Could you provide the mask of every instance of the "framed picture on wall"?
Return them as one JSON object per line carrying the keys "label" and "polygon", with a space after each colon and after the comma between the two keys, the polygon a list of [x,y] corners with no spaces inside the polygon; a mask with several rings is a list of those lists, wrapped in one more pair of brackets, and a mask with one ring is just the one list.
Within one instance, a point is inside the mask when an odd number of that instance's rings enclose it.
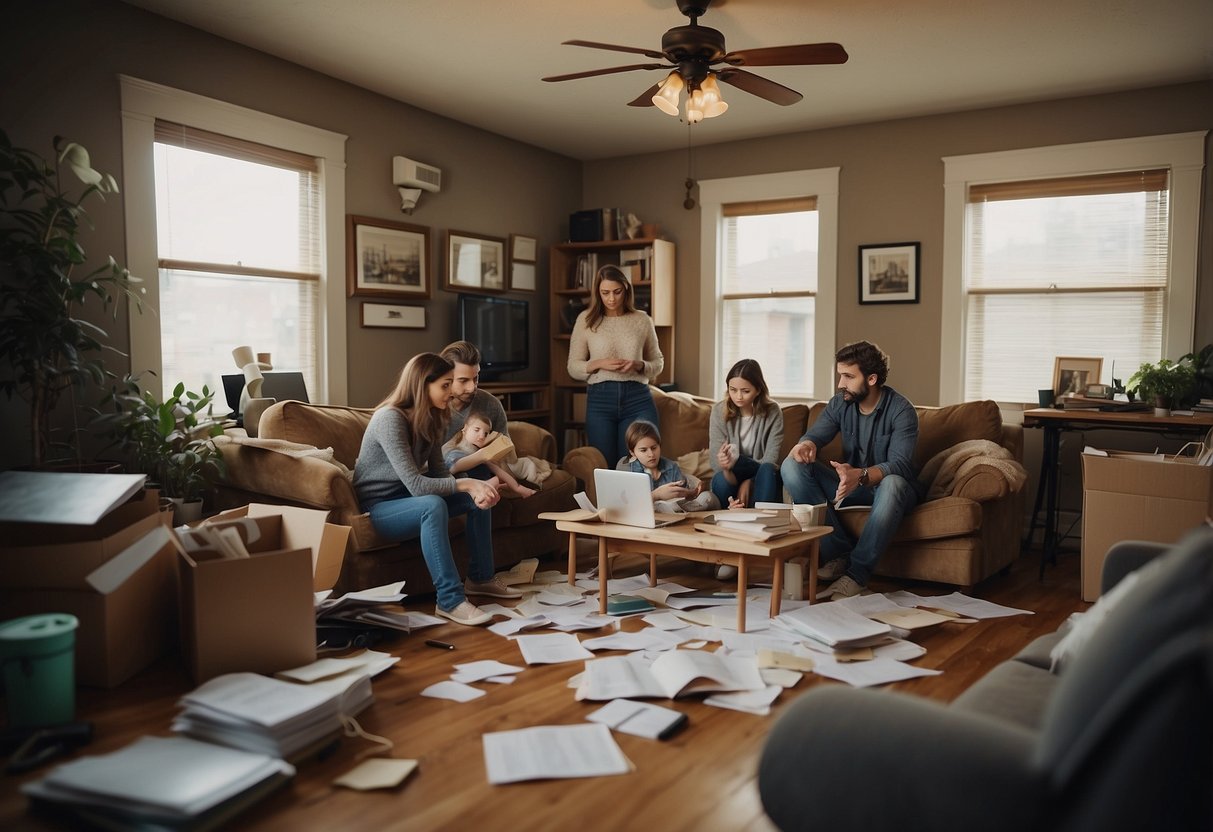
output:
{"label": "framed picture on wall", "polygon": [[385,328],[426,329],[426,311],[424,306],[386,304],[363,302],[361,306],[361,326],[365,328]]}
{"label": "framed picture on wall", "polygon": [[446,232],[447,255],[445,288],[452,291],[505,291],[506,284],[505,239],[451,230]]}
{"label": "framed picture on wall", "polygon": [[516,234],[510,234],[510,262],[536,263],[537,247],[537,241],[535,237]]}
{"label": "framed picture on wall", "polygon": [[859,303],[864,304],[891,303],[919,303],[919,277],[920,243],[916,242],[886,244],[859,245]]}
{"label": "framed picture on wall", "polygon": [[362,216],[347,215],[347,296],[361,296],[403,299],[429,299],[431,292],[430,265],[430,232],[426,227]]}

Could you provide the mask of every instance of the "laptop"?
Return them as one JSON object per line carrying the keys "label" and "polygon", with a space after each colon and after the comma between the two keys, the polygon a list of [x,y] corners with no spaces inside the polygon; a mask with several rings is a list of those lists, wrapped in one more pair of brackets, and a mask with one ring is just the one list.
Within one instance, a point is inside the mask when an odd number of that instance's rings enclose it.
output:
{"label": "laptop", "polygon": [[658,514],[654,511],[649,474],[605,469],[595,469],[594,474],[598,508],[603,521],[644,528],[657,528],[680,522],[688,518],[687,514]]}
{"label": "laptop", "polygon": [[[277,401],[294,400],[306,403],[310,402],[302,372],[295,371],[275,372],[264,372],[261,393],[263,397],[273,398]],[[238,415],[241,396],[245,383],[244,375],[240,374],[222,374],[222,382],[226,401],[232,412]]]}

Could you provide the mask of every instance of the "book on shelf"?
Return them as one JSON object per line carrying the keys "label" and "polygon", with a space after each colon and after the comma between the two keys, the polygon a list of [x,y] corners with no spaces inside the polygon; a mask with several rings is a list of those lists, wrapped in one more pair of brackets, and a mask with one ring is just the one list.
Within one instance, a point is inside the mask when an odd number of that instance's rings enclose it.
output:
{"label": "book on shelf", "polygon": [[760,690],[766,686],[759,672],[756,657],[725,656],[693,650],[673,650],[663,652],[650,666],[627,655],[588,660],[576,696],[577,700],[607,700],[636,697],[671,698],[702,692]]}

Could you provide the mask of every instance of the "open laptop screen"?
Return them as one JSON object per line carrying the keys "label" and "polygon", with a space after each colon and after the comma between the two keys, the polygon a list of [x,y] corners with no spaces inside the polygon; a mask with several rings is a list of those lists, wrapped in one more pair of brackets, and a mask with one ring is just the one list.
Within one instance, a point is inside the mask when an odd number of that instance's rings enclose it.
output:
{"label": "open laptop screen", "polygon": [[[297,371],[275,372],[263,372],[262,396],[280,401],[293,400],[309,403],[309,400],[303,374]],[[226,402],[233,413],[239,413],[240,400],[245,382],[243,374],[223,374],[222,380]]]}

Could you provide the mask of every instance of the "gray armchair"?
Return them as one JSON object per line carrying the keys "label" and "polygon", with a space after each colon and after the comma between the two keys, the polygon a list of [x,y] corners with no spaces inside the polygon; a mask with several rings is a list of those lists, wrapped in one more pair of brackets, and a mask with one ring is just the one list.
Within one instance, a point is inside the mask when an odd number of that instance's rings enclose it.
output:
{"label": "gray armchair", "polygon": [[1048,649],[1061,635],[1045,636],[993,671],[950,705],[892,692],[830,686],[814,689],[796,701],[772,728],[760,761],[759,786],[764,808],[780,829],[879,830],[1072,830],[1213,829],[1213,557],[1213,530],[1201,529],[1172,547],[1124,542],[1110,549],[1103,574],[1107,586],[1160,551],[1156,567],[1141,573],[1075,656],[1056,675],[1049,670]]}

